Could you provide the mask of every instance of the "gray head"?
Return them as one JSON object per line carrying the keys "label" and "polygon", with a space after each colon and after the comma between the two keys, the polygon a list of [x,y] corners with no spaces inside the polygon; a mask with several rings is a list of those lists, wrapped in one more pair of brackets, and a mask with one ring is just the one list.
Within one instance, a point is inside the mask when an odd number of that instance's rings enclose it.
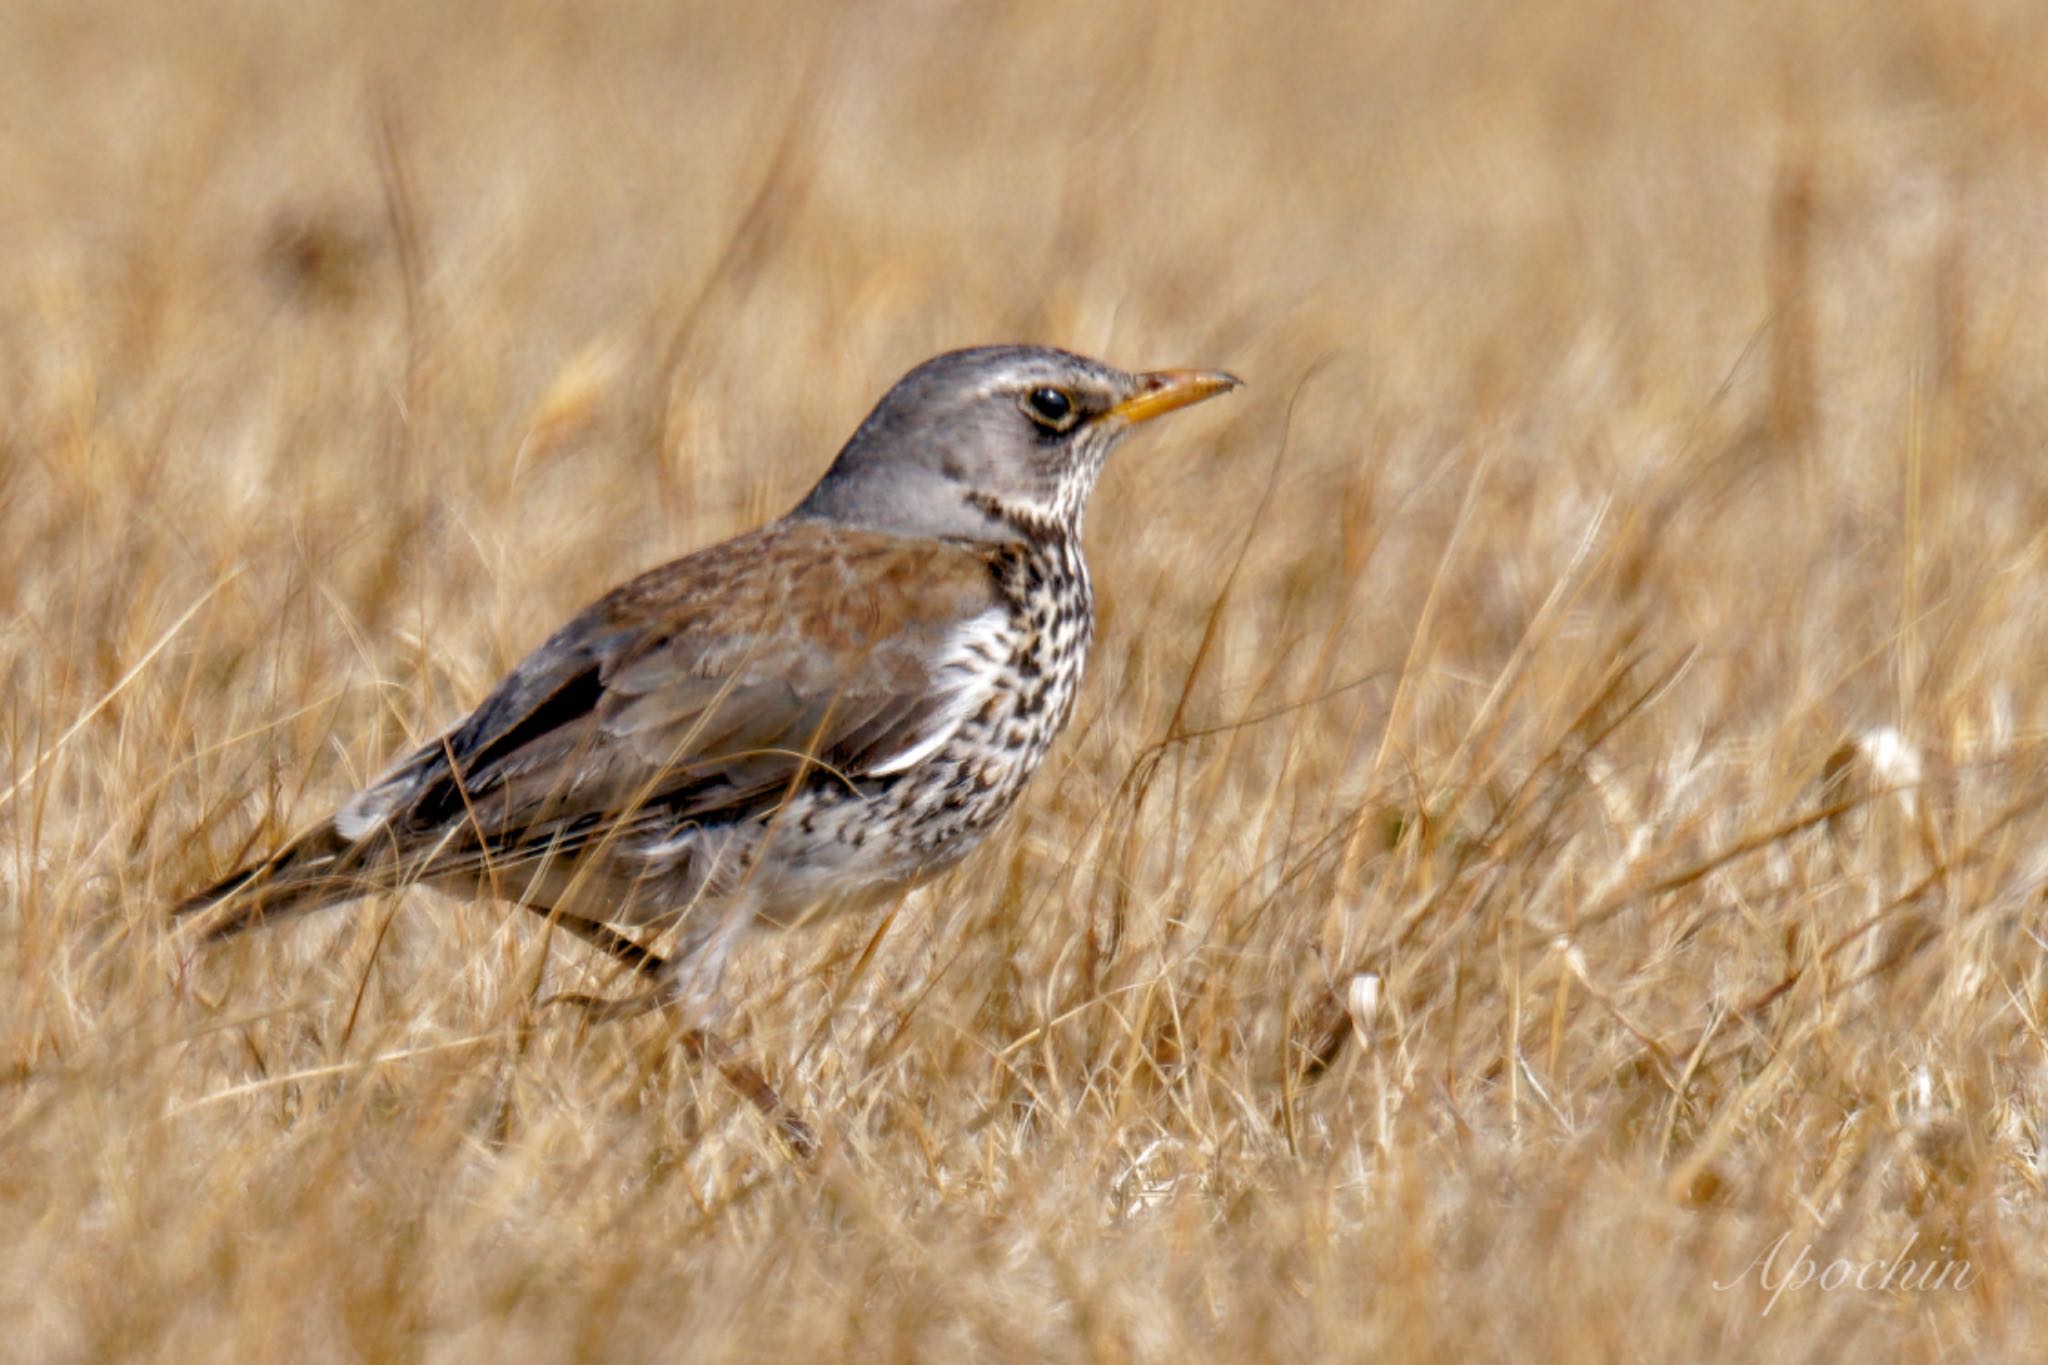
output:
{"label": "gray head", "polygon": [[1006,540],[1060,533],[1079,535],[1084,506],[1110,450],[1138,423],[1238,386],[1239,380],[1220,372],[1181,370],[1133,374],[1063,350],[996,345],[945,353],[914,368],[889,391],[841,450],[828,472],[791,516],[831,520],[900,534]]}

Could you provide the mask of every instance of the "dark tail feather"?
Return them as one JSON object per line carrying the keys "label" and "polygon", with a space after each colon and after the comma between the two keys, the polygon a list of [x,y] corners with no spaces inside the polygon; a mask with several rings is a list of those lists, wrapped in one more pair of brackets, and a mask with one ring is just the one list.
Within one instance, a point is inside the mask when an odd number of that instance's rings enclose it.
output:
{"label": "dark tail feather", "polygon": [[223,912],[206,926],[206,941],[221,940],[268,921],[307,913],[355,899],[376,889],[365,873],[363,844],[346,840],[328,823],[295,839],[275,855],[242,868],[179,903],[172,912],[176,919],[186,919],[219,906]]}

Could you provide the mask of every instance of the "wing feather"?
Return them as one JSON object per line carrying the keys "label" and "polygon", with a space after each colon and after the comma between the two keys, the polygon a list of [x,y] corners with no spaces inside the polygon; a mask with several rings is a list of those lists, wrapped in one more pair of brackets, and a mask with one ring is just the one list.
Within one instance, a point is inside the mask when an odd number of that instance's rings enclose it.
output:
{"label": "wing feather", "polygon": [[[616,833],[622,821],[738,819],[772,810],[802,765],[813,764],[852,781],[901,773],[934,752],[985,699],[989,669],[972,667],[1003,619],[988,559],[982,551],[804,522],[784,522],[665,566],[619,588],[566,625],[510,673],[468,719],[410,756],[342,809],[334,826],[344,838],[391,837],[402,851],[435,849],[429,872],[518,851],[568,850]],[[467,824],[468,838],[447,837]]]}

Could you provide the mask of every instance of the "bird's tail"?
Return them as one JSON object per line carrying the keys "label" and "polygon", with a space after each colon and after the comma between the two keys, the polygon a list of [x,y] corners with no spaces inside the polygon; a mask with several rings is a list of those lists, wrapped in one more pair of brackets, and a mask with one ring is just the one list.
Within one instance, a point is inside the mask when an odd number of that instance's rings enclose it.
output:
{"label": "bird's tail", "polygon": [[220,912],[204,925],[206,941],[225,939],[262,923],[315,911],[355,899],[378,889],[365,866],[364,843],[345,839],[329,821],[293,840],[274,855],[244,867],[177,904],[172,913],[181,921],[218,908]]}

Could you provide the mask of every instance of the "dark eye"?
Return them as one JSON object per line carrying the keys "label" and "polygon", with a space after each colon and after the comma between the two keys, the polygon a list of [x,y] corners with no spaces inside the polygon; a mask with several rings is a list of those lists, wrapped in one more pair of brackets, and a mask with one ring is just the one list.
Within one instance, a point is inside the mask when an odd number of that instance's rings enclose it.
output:
{"label": "dark eye", "polygon": [[1054,432],[1063,432],[1073,424],[1076,415],[1073,401],[1067,393],[1052,387],[1040,387],[1032,390],[1026,395],[1024,407],[1033,421]]}

